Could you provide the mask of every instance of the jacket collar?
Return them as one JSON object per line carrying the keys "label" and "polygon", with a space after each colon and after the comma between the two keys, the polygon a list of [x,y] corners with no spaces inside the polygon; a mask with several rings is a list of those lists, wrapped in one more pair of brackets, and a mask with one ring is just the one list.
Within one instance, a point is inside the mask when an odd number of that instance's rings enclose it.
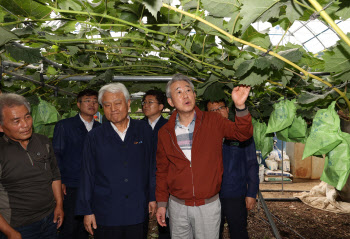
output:
{"label": "jacket collar", "polygon": [[[120,141],[123,142],[120,138],[116,131],[113,128],[110,121],[106,121],[101,125],[104,127],[105,133],[107,137],[116,138]],[[129,121],[130,124],[125,137],[124,141],[125,143],[133,132],[134,130],[134,124],[135,124],[134,120],[130,118]]]}
{"label": "jacket collar", "polygon": [[[84,123],[81,119],[79,115],[79,112],[77,115],[73,117],[75,122],[77,126],[80,130],[84,130],[84,132],[86,131],[87,133],[87,130]],[[94,120],[93,125],[93,127],[91,128],[93,128],[97,127],[100,123]]]}
{"label": "jacket collar", "polygon": [[[175,110],[169,119],[168,123],[166,125],[165,123],[166,130],[170,133],[173,138],[176,138],[175,131],[175,125],[176,117],[178,113],[177,110]],[[195,107],[196,117],[195,124],[194,135],[200,126],[203,117],[203,113],[196,105]]]}

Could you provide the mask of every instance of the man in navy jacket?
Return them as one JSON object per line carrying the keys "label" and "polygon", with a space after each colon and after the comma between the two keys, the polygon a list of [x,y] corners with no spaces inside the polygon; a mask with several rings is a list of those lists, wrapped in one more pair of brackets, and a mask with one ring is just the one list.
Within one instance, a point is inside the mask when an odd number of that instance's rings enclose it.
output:
{"label": "man in navy jacket", "polygon": [[[253,137],[244,142],[225,140],[223,144],[223,165],[224,169],[220,195],[222,214],[220,229],[220,238],[222,238],[222,234],[226,217],[230,233],[230,238],[244,239],[248,239],[247,224],[247,210],[250,210],[254,208],[256,204],[256,197],[259,186],[258,167],[255,145]],[[216,102],[208,102],[207,107],[208,111],[216,112],[220,113],[223,117],[228,118],[229,110],[224,100]]]}
{"label": "man in navy jacket", "polygon": [[80,111],[76,116],[59,121],[55,126],[53,140],[53,146],[55,154],[61,174],[62,182],[62,190],[64,197],[64,205],[65,219],[59,234],[59,238],[66,239],[88,239],[88,234],[84,229],[83,222],[83,218],[75,215],[75,206],[77,194],[77,189],[79,185],[79,180],[82,158],[83,147],[86,136],[91,129],[99,126],[101,124],[94,120],[94,116],[98,109],[97,92],[90,89],[85,89],[78,94],[77,99],[77,105]]}
{"label": "man in navy jacket", "polygon": [[[143,119],[149,123],[153,130],[153,137],[154,153],[156,153],[158,140],[158,132],[161,127],[169,121],[164,118],[161,114],[165,106],[166,100],[165,94],[158,90],[149,90],[144,94],[142,101],[142,110],[145,115]],[[158,225],[159,239],[166,239],[170,238],[170,232],[168,226],[162,227]],[[144,238],[147,238],[148,224],[148,219],[145,222],[145,234]],[[167,217],[167,224],[169,220]]]}
{"label": "man in navy jacket", "polygon": [[87,231],[97,239],[143,239],[143,223],[149,211],[154,214],[156,209],[155,194],[155,158],[153,154],[152,137],[152,128],[144,121],[130,119],[128,112],[130,105],[130,94],[122,83],[113,83],[102,87],[99,92],[98,100],[103,107],[105,115],[108,121],[103,122],[102,126],[94,129],[88,134],[83,153],[83,162],[76,211],[77,215],[84,215],[84,225]]}

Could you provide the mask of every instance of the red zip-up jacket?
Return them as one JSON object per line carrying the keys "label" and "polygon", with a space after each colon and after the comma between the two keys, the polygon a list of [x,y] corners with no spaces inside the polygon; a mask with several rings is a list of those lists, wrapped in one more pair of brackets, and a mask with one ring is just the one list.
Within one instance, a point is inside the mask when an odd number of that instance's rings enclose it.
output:
{"label": "red zip-up jacket", "polygon": [[205,200],[215,196],[220,190],[223,172],[222,151],[222,146],[223,138],[234,140],[244,141],[252,137],[253,133],[253,128],[250,114],[247,110],[236,113],[235,122],[226,119],[219,114],[214,112],[201,112],[198,107],[195,107],[196,115],[195,126],[193,134],[191,157],[191,161],[188,160],[177,143],[177,138],[175,132],[175,123],[177,111],[174,112],[167,123],[160,129],[158,135],[156,183],[156,198],[159,207],[166,207],[170,194],[181,200],[185,200],[185,205],[192,206],[199,206],[205,204]]}

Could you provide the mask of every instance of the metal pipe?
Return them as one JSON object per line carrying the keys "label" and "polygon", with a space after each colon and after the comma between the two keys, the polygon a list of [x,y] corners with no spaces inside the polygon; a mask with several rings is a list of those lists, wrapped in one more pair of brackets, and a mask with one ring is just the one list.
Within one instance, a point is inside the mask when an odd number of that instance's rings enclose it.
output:
{"label": "metal pipe", "polygon": [[68,95],[76,97],[76,94],[71,92],[66,91],[54,86],[46,84],[46,83],[34,80],[31,78],[20,75],[9,71],[4,70],[3,72],[9,75],[15,76],[14,77],[14,78],[22,80],[29,81],[35,84],[41,85],[41,86],[49,88],[55,90],[53,91],[58,91]]}
{"label": "metal pipe", "polygon": [[[141,81],[160,82],[167,82],[171,80],[172,78],[172,76],[113,76],[113,81],[133,81],[133,82],[137,81]],[[72,76],[62,75],[57,77],[59,78],[57,79],[61,79],[65,81],[89,81],[96,77],[95,75],[77,76]],[[46,80],[50,78],[44,74],[44,79]]]}
{"label": "metal pipe", "polygon": [[298,202],[302,201],[298,198],[292,197],[294,198],[267,198],[263,199],[266,201],[279,202],[293,202],[295,201]]}
{"label": "metal pipe", "polygon": [[276,239],[281,239],[280,233],[279,232],[269,211],[264,199],[260,191],[258,191],[258,195],[259,199],[267,217],[271,226],[273,232]]}
{"label": "metal pipe", "polygon": [[[263,190],[259,190],[262,192],[281,192],[281,190],[277,189],[276,190],[272,189],[267,189]],[[284,192],[308,192],[310,191],[300,190],[284,190]]]}

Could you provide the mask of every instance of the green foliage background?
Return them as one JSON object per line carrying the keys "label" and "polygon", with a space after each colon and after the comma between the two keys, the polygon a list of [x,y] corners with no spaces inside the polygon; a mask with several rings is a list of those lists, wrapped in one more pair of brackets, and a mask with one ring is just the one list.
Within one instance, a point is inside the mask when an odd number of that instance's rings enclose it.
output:
{"label": "green foliage background", "polygon": [[[256,22],[270,22],[273,26],[280,25],[285,31],[297,20],[307,21],[315,11],[308,0],[195,0],[182,0],[179,8],[211,23],[237,38],[271,50],[305,70],[311,72],[330,72],[329,76],[321,77],[328,85],[304,75],[299,70],[274,56],[268,55],[252,47],[233,40],[204,23],[193,18],[170,9],[162,5],[171,1],[152,0],[147,1],[105,0],[0,0],[0,56],[1,62],[7,61],[19,63],[24,66],[10,66],[3,75],[4,92],[13,92],[27,96],[33,105],[39,105],[39,99],[52,103],[60,116],[75,109],[75,94],[86,88],[98,89],[103,85],[112,81],[113,75],[142,75],[146,76],[171,75],[179,72],[196,78],[198,101],[215,100],[225,97],[229,99],[232,88],[239,84],[252,85],[252,92],[248,102],[252,116],[261,121],[267,122],[273,109],[272,105],[281,97],[296,101],[297,114],[310,122],[318,109],[325,108],[333,101],[337,101],[336,108],[348,112],[346,101],[333,89],[337,89],[349,96],[348,80],[350,76],[350,47],[341,39],[336,46],[322,52],[322,57],[305,51],[302,46],[292,44],[272,46],[268,34],[259,33],[250,24]],[[345,0],[336,0],[325,10],[334,20],[340,19],[344,20],[350,18],[350,2]],[[165,83],[139,82],[125,82],[131,93],[156,88],[164,90]],[[83,76],[96,75],[94,79],[87,82],[61,80],[62,76]],[[26,63],[43,67],[39,69],[25,68]],[[326,6],[331,0],[317,0],[322,6]],[[132,109],[134,113],[139,106],[139,102],[134,101]],[[43,81],[39,71],[49,77]],[[18,76],[23,76],[33,81],[23,80]],[[216,41],[216,36],[222,41],[219,45]],[[77,23],[82,27],[76,31]]]}

